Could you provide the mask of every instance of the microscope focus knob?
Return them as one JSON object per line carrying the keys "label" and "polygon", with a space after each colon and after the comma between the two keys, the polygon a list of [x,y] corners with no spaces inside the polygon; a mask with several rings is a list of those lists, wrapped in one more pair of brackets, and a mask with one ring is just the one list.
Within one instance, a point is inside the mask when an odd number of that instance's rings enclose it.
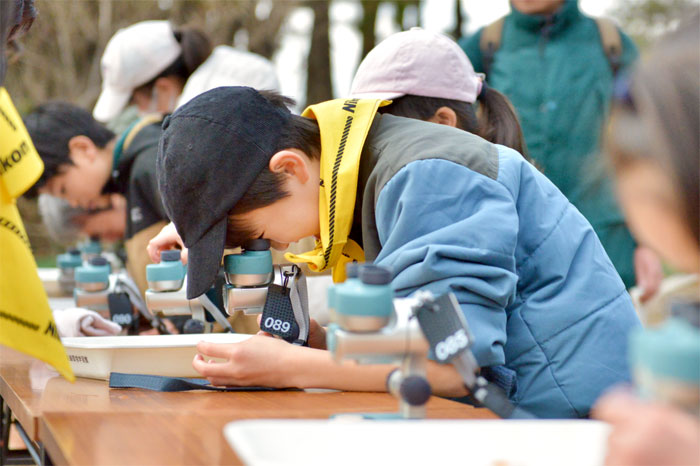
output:
{"label": "microscope focus knob", "polygon": [[181,255],[181,251],[176,249],[174,250],[166,250],[161,252],[161,261],[166,262],[171,262],[180,261]]}
{"label": "microscope focus knob", "polygon": [[194,319],[188,319],[185,323],[183,327],[183,333],[188,334],[197,334],[204,333],[204,323],[198,320]]}
{"label": "microscope focus knob", "polygon": [[359,277],[362,282],[367,285],[387,285],[391,283],[392,277],[391,270],[385,267],[373,265],[366,265],[359,267]]}
{"label": "microscope focus knob", "polygon": [[432,393],[431,388],[427,380],[423,376],[411,375],[402,380],[399,388],[399,392],[402,398],[409,404],[413,406],[422,406],[428,401]]}

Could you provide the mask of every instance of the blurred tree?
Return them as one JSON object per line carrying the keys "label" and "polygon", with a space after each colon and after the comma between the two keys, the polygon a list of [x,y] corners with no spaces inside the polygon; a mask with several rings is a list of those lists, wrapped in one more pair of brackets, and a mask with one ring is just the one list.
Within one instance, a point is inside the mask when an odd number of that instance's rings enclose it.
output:
{"label": "blurred tree", "polygon": [[332,99],[333,95],[331,76],[330,47],[330,40],[329,33],[330,25],[329,12],[330,0],[310,0],[306,3],[314,11],[314,18],[307,64],[306,105],[310,105],[327,100]]}
{"label": "blurred tree", "polygon": [[[421,0],[395,0],[391,1],[395,6],[395,16],[394,20],[396,25],[401,31],[410,29],[412,27],[421,26],[420,15],[420,10]],[[412,15],[406,15],[406,11],[411,11]]]}
{"label": "blurred tree", "polygon": [[359,27],[362,38],[362,43],[360,61],[375,46],[376,42],[375,30],[378,7],[380,2],[376,0],[361,0],[360,5],[361,3],[362,12],[360,18]]}
{"label": "blurred tree", "polygon": [[[168,19],[178,26],[185,25],[196,27],[207,33],[214,44],[233,44],[235,34],[242,30],[247,38],[246,44],[249,50],[270,58],[277,49],[284,19],[299,2],[294,0],[142,0],[35,0],[39,14],[30,33],[22,39],[22,53],[9,68],[6,84],[19,110],[24,114],[36,105],[51,99],[65,100],[86,108],[92,107],[101,89],[100,61],[105,45],[117,30],[143,20]],[[46,231],[39,217],[36,202],[23,199],[18,203],[36,257],[54,255],[58,247],[50,242]]]}
{"label": "blurred tree", "polygon": [[691,17],[692,15],[700,13],[700,2],[696,0],[617,0],[615,6],[611,8],[608,14],[619,21],[622,27],[635,41],[642,50],[646,48],[659,37],[668,31],[676,27],[682,19]]}
{"label": "blurred tree", "polygon": [[55,98],[69,101],[90,109],[99,94],[101,82],[100,71],[100,59],[106,43],[117,30],[139,21],[154,19],[169,19],[176,25],[186,25],[200,28],[209,35],[214,44],[233,44],[234,34],[242,29],[247,33],[249,50],[270,58],[277,48],[283,20],[298,2],[293,0],[278,1],[262,0],[91,0],[35,0],[39,15],[35,23],[35,32],[23,39],[23,53],[9,71],[6,85],[11,91],[20,111],[26,111],[38,103]]}
{"label": "blurred tree", "polygon": [[463,28],[469,18],[465,18],[463,8],[462,10],[461,0],[454,0],[455,10],[455,24],[453,29],[450,33],[452,37],[456,40],[463,36]]}

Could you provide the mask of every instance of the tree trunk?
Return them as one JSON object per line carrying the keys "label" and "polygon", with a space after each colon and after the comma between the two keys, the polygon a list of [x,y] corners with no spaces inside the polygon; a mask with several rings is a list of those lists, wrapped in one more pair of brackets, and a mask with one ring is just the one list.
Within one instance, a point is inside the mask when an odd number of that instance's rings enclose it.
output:
{"label": "tree trunk", "polygon": [[455,0],[455,24],[453,32],[452,30],[452,35],[455,40],[457,40],[462,36],[462,32],[463,24],[465,23],[465,19],[463,13],[461,5],[461,0]]}
{"label": "tree trunk", "polygon": [[314,12],[314,21],[307,65],[306,105],[309,105],[332,99],[333,95],[331,76],[330,45],[329,30],[330,25],[329,20],[329,8],[330,0],[312,0],[307,3]]}
{"label": "tree trunk", "polygon": [[378,6],[380,2],[377,0],[361,0],[362,14],[359,26],[362,37],[362,47],[360,59],[361,60],[366,56],[368,52],[374,48],[376,41],[375,31]]}

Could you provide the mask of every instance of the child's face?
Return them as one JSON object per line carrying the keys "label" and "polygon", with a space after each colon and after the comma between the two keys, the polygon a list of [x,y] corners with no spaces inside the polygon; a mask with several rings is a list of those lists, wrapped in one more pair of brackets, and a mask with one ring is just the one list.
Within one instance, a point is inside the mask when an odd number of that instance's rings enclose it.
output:
{"label": "child's face", "polygon": [[289,244],[311,236],[316,236],[320,235],[319,216],[319,184],[320,180],[318,160],[311,160],[304,153],[292,149],[275,154],[270,163],[270,170],[285,173],[286,177],[284,188],[290,195],[269,205],[238,216],[242,220],[254,230],[256,237],[270,240],[272,248],[283,250],[287,248]]}
{"label": "child's face", "polygon": [[[38,190],[42,193],[47,193],[65,200],[75,207],[81,207],[87,209],[95,208],[100,199],[102,190],[108,179],[111,166],[111,154],[102,154],[103,150],[96,146],[89,138],[82,136],[77,136],[71,140],[69,155],[73,163],[72,165],[67,164],[62,166],[58,174],[49,179],[44,187]],[[73,143],[78,137],[82,139]]]}
{"label": "child's face", "polygon": [[637,240],[657,251],[669,264],[683,272],[692,273],[700,273],[700,246],[695,242],[679,205],[672,182],[662,169],[649,162],[637,162],[619,171],[617,178],[618,195],[630,228]]}
{"label": "child's face", "polygon": [[512,6],[523,14],[550,14],[557,10],[564,2],[564,0],[511,0]]}

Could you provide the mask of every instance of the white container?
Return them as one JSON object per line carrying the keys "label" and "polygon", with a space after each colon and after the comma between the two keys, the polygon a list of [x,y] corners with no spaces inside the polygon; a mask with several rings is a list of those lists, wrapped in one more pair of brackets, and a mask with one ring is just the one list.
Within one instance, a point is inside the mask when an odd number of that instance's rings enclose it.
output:
{"label": "white container", "polygon": [[236,343],[247,339],[252,335],[242,334],[218,333],[214,334],[198,334],[131,336],[85,337],[61,338],[75,376],[107,380],[111,372],[131,373],[177,377],[201,377],[192,366],[192,360],[197,352],[196,348],[197,342],[204,341],[219,343]]}
{"label": "white container", "polygon": [[253,420],[231,422],[224,427],[224,436],[244,464],[265,465],[388,465],[439,465],[460,464],[474,466],[510,465],[515,466],[592,466],[603,465],[610,426],[598,421],[572,420],[409,420],[385,421],[367,420],[357,421],[329,420]]}

